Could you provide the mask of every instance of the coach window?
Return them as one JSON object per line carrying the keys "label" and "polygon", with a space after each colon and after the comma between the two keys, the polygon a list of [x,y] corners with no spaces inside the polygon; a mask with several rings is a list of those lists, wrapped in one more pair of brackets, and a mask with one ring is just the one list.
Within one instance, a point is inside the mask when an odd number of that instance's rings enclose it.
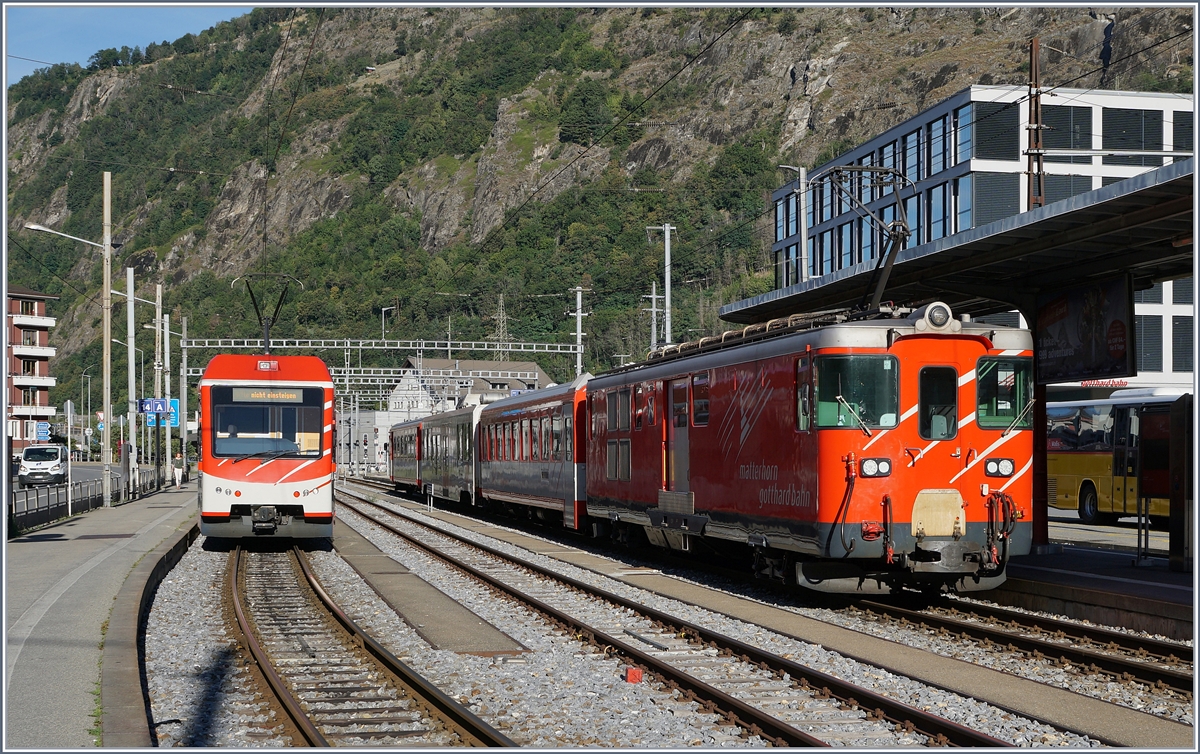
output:
{"label": "coach window", "polygon": [[830,355],[815,358],[815,398],[816,424],[819,429],[841,427],[860,430],[884,429],[896,427],[899,407],[898,363],[895,357],[880,355]]}
{"label": "coach window", "polygon": [[508,450],[509,460],[514,461],[519,460],[518,448],[519,446],[519,423],[515,421],[509,423],[508,427],[509,437]]}
{"label": "coach window", "polygon": [[618,479],[627,481],[630,479],[631,461],[631,442],[627,439],[623,439],[618,441]]}
{"label": "coach window", "polygon": [[644,393],[644,389],[642,385],[637,385],[635,389],[632,409],[635,429],[640,430],[643,425],[645,406]]}
{"label": "coach window", "polygon": [[652,426],[656,423],[656,416],[655,412],[656,408],[656,403],[655,392],[653,388],[647,388],[646,406],[644,411],[647,421],[647,425]]}
{"label": "coach window", "polygon": [[552,417],[551,424],[553,461],[562,461],[562,447],[563,417],[560,410]]}
{"label": "coach window", "polygon": [[610,433],[617,430],[618,426],[618,401],[615,392],[609,392],[605,394],[606,400],[606,404],[607,431]]}
{"label": "coach window", "polygon": [[565,460],[569,462],[572,461],[573,449],[573,434],[572,430],[573,424],[573,419],[570,405],[564,416],[564,438]]}
{"label": "coach window", "polygon": [[692,402],[693,426],[707,426],[709,418],[709,375],[706,371],[692,376]]}
{"label": "coach window", "polygon": [[527,418],[520,421],[520,433],[521,443],[520,460],[525,461],[531,460],[530,451],[531,437],[530,422]]}
{"label": "coach window", "polygon": [[618,453],[617,446],[618,444],[616,440],[608,440],[606,446],[606,478],[610,480],[615,480],[617,476]]}
{"label": "coach window", "polygon": [[944,440],[953,438],[957,431],[957,373],[952,367],[924,367],[919,374],[919,417],[918,428],[920,438],[928,440]]}
{"label": "coach window", "polygon": [[552,456],[550,442],[550,416],[542,416],[540,422],[541,426],[542,444],[542,456],[543,460],[551,460]]}
{"label": "coach window", "polygon": [[541,459],[540,448],[540,436],[541,432],[540,427],[540,420],[534,417],[531,421],[530,434],[531,452],[528,460],[534,460],[536,461]]}
{"label": "coach window", "polygon": [[629,431],[631,423],[631,393],[629,389],[625,389],[618,392],[618,413],[617,430]]}

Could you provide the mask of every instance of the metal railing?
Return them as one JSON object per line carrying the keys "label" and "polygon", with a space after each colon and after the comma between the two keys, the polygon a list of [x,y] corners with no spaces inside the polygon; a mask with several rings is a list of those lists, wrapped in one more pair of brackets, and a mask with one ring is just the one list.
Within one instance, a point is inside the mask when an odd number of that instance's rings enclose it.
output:
{"label": "metal railing", "polygon": [[[13,537],[30,530],[104,505],[102,478],[65,484],[19,489],[12,487],[8,508],[8,536]],[[156,488],[154,468],[139,470],[137,477],[137,491],[131,497],[125,489],[120,477],[114,472],[110,472],[114,505],[121,505],[145,494],[154,492]],[[167,487],[169,478],[165,473],[162,477],[162,486]]]}

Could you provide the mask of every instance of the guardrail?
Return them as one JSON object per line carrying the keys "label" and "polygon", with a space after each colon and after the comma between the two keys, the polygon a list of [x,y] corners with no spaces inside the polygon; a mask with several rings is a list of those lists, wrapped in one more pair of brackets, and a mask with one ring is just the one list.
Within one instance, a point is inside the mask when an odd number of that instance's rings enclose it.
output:
{"label": "guardrail", "polygon": [[[13,537],[34,528],[80,513],[104,506],[102,479],[72,482],[68,496],[68,484],[18,489],[13,484],[8,507],[8,536]],[[115,472],[111,472],[113,504],[120,505],[154,491],[156,487],[154,469],[140,469],[137,475],[137,490],[132,498],[124,488],[121,479]],[[160,477],[162,486],[167,486],[169,477],[165,474]]]}

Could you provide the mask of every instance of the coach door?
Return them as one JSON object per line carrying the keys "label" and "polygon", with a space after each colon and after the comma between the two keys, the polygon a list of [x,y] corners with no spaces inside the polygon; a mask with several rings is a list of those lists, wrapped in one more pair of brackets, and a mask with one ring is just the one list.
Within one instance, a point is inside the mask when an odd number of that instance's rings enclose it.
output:
{"label": "coach door", "polygon": [[817,510],[813,504],[816,498],[818,483],[818,447],[815,423],[814,399],[816,394],[814,376],[814,354],[809,350],[797,360],[796,383],[796,428],[798,435],[798,457],[796,466],[803,512],[814,518]]}
{"label": "coach door", "polygon": [[1138,412],[1136,407],[1114,407],[1113,464],[1113,512],[1119,515],[1137,515],[1137,492],[1139,468],[1138,448],[1139,426]]}
{"label": "coach door", "polygon": [[684,379],[671,381],[669,385],[669,420],[667,424],[667,475],[665,487],[668,491],[689,492],[689,443],[688,439],[689,419],[688,382]]}

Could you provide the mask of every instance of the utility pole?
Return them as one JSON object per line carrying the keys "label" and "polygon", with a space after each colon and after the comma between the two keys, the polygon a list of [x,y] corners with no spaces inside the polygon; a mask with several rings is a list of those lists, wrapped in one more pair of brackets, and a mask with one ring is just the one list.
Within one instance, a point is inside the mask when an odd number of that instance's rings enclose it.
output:
{"label": "utility pole", "polygon": [[164,337],[164,390],[169,414],[164,418],[168,464],[174,457],[171,451],[172,444],[171,439],[172,434],[170,424],[171,382],[170,377],[171,373],[170,336],[169,326],[170,322],[170,313],[166,313],[162,316],[163,322],[162,326]]}
{"label": "utility pole", "polygon": [[[156,285],[155,346],[155,358],[154,362],[155,376],[155,399],[162,399],[162,369],[163,365],[162,356],[162,283]],[[155,490],[161,490],[162,472],[162,446],[161,442],[162,432],[162,415],[158,414],[156,418],[154,443],[155,447],[155,467],[156,471]]]}
{"label": "utility pole", "polygon": [[648,226],[647,231],[663,230],[664,234],[665,244],[664,279],[665,283],[664,292],[664,343],[672,344],[671,306],[671,231],[678,228],[665,222],[663,226]]}
{"label": "utility pole", "polygon": [[585,333],[582,330],[582,318],[591,314],[582,311],[582,294],[585,290],[589,291],[592,289],[586,289],[579,286],[571,290],[576,293],[576,310],[573,312],[566,312],[567,316],[574,316],[576,319],[576,343],[577,347],[576,372],[577,377],[581,375],[583,371],[582,366],[582,337]]}
{"label": "utility pole", "polygon": [[129,456],[126,465],[131,471],[126,482],[128,493],[128,500],[132,498],[137,487],[132,470],[136,468],[137,449],[139,444],[136,433],[137,405],[137,394],[135,380],[134,358],[135,348],[134,281],[134,268],[126,267],[127,329],[126,335],[128,370],[128,391],[127,422],[130,429]]}
{"label": "utility pole", "polygon": [[181,451],[184,455],[185,478],[189,476],[187,440],[187,421],[188,411],[187,396],[188,392],[187,379],[188,356],[185,344],[187,339],[187,316],[182,316],[181,321],[181,360],[179,394],[180,406],[179,414],[180,422]]}
{"label": "utility pole", "polygon": [[1028,209],[1031,210],[1045,205],[1045,196],[1044,183],[1045,179],[1044,166],[1043,126],[1040,93],[1040,81],[1039,62],[1040,54],[1039,37],[1033,37],[1030,43],[1029,121],[1027,128],[1029,132],[1028,167]]}
{"label": "utility pole", "polygon": [[510,341],[510,335],[507,326],[507,317],[504,302],[504,294],[500,293],[498,297],[498,307],[496,317],[496,330],[494,336],[496,338],[498,346],[496,357],[498,361],[509,361],[509,352],[505,345]]}
{"label": "utility pole", "polygon": [[112,507],[111,452],[111,428],[113,417],[111,411],[111,387],[112,329],[111,325],[112,311],[112,300],[111,259],[112,255],[111,234],[111,172],[105,171],[103,175],[103,251],[104,261],[102,299],[103,339],[103,404],[102,459],[103,464],[102,493],[105,507]]}
{"label": "utility pole", "polygon": [[650,341],[650,350],[654,351],[657,347],[658,336],[657,323],[659,309],[657,307],[657,300],[662,297],[657,295],[656,281],[652,281],[652,293],[648,296],[643,296],[643,298],[650,298],[651,302],[651,308],[641,310],[651,312]]}

